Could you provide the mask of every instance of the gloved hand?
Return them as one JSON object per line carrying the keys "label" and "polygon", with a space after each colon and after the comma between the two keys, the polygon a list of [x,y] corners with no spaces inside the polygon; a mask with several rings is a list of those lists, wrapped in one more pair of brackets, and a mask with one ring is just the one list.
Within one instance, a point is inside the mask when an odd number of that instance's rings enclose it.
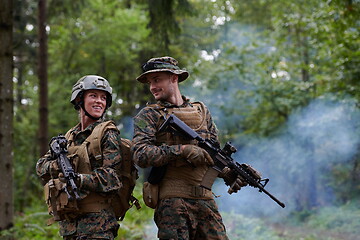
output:
{"label": "gloved hand", "polygon": [[59,173],[61,172],[60,167],[59,168],[58,164],[56,160],[50,160],[49,163],[49,172],[52,177],[53,178],[57,178]]}
{"label": "gloved hand", "polygon": [[219,175],[219,177],[223,178],[226,185],[230,186],[229,190],[228,188],[228,193],[231,194],[235,192],[235,193],[241,189],[241,187],[247,186],[247,184],[244,180],[228,167],[225,167]]}
{"label": "gloved hand", "polygon": [[187,145],[184,145],[180,148],[182,149],[181,154],[182,157],[186,158],[186,162],[187,161],[192,165],[195,167],[203,165],[210,165],[210,166],[214,165],[214,161],[213,160],[207,152],[203,149],[195,145],[189,145],[191,144]]}
{"label": "gloved hand", "polygon": [[[80,187],[81,185],[81,174],[77,173],[75,173],[76,179],[75,177],[74,181],[77,187]],[[61,171],[58,175],[59,180],[64,183],[66,183],[66,180],[64,175]]]}
{"label": "gloved hand", "polygon": [[59,180],[64,183],[66,183],[66,180],[64,175],[61,171],[58,175]]}

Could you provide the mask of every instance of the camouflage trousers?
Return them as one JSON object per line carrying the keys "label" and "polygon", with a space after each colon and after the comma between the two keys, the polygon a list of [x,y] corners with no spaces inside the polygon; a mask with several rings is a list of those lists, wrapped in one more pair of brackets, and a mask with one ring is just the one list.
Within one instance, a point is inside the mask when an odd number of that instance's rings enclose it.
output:
{"label": "camouflage trousers", "polygon": [[60,230],[60,234],[64,239],[69,240],[73,240],[88,239],[86,240],[95,239],[108,239],[113,240],[117,235],[119,225],[112,210],[103,209],[98,213],[87,213],[78,217],[74,219],[63,220],[59,222]]}
{"label": "camouflage trousers", "polygon": [[86,235],[76,235],[64,236],[63,239],[66,240],[101,240],[99,239],[106,240],[114,240],[114,235],[112,231],[108,231],[106,232],[97,233]]}
{"label": "camouflage trousers", "polygon": [[164,240],[228,240],[225,227],[222,221],[222,217],[218,211],[217,203],[213,200],[186,199],[182,198],[171,198],[169,199],[162,199],[159,203],[155,211],[154,219],[158,229],[158,238]]}

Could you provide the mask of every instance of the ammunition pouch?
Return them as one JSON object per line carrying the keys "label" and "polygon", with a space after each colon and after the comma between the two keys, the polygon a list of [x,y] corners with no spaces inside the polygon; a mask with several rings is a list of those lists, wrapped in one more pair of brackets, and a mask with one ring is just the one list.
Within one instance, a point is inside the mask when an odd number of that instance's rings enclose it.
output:
{"label": "ammunition pouch", "polygon": [[155,209],[158,203],[159,195],[159,185],[157,184],[152,184],[148,182],[144,182],[143,187],[143,199],[145,203],[145,205],[151,208]]}
{"label": "ammunition pouch", "polygon": [[[45,201],[48,207],[49,214],[53,216],[53,221],[59,221],[70,218],[75,218],[78,214],[79,210],[76,199],[69,200],[66,190],[66,184],[62,182],[58,179],[51,179],[44,187],[44,193]],[[51,224],[51,222],[48,223]]]}
{"label": "ammunition pouch", "polygon": [[62,182],[58,179],[52,179],[44,186],[45,196],[45,200],[48,206],[48,213],[54,217],[47,222],[50,226],[54,221],[60,221],[64,220],[73,219],[85,213],[90,213],[99,212],[104,209],[110,209],[112,197],[103,196],[94,192],[90,192],[85,198],[78,201],[74,198],[70,200],[65,190],[66,184]]}

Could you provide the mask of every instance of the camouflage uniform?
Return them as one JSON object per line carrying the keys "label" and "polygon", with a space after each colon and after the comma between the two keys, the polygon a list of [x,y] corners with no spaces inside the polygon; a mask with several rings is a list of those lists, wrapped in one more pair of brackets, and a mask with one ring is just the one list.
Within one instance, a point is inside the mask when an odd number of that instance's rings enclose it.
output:
{"label": "camouflage uniform", "polygon": [[[100,162],[91,157],[90,159],[92,174],[83,174],[80,189],[80,197],[84,198],[91,192],[97,192],[109,197],[121,187],[121,183],[114,169],[121,163],[121,154],[120,145],[121,139],[119,133],[113,130],[107,130],[101,141],[101,145],[103,156]],[[115,239],[119,225],[112,209],[104,209],[97,213],[86,213],[73,219],[65,220],[59,222],[60,230],[60,235],[67,239]],[[51,165],[53,161],[49,152],[38,160],[36,167],[37,174],[41,177],[44,182],[49,181],[52,174]],[[99,120],[90,125],[82,132],[79,123],[72,131],[74,134],[74,145],[81,145],[87,137],[91,134],[93,130],[103,120]]]}
{"label": "camouflage uniform", "polygon": [[[228,239],[226,235],[225,226],[223,225],[221,216],[218,211],[217,205],[213,199],[195,199],[175,197],[161,199],[155,210],[154,220],[158,228],[158,237],[161,239],[176,239],[187,240],[194,239],[198,240],[205,239]],[[134,159],[140,167],[145,168],[155,166],[157,167],[166,165],[173,160],[179,159],[181,145],[156,144],[156,135],[162,115],[155,107],[144,107],[137,115],[134,119],[134,134],[133,143]],[[218,141],[217,136],[217,129],[213,122],[210,113],[206,107],[206,120],[208,133],[211,139]],[[166,102],[159,101],[158,105],[167,109],[174,108],[184,108],[192,104],[183,96],[184,103],[180,106],[176,106]],[[191,176],[191,169],[188,174]]]}

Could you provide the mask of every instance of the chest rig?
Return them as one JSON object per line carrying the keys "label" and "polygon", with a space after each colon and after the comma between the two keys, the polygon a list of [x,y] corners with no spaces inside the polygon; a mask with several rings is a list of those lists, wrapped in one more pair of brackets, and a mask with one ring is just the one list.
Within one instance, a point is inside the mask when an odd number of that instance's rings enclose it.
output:
{"label": "chest rig", "polygon": [[[166,168],[166,172],[162,180],[159,184],[159,199],[162,199],[174,197],[179,197],[195,199],[212,199],[212,192],[201,187],[200,184],[209,167],[206,165],[194,168],[187,163],[186,159],[179,159],[168,164]],[[205,107],[203,103],[199,102],[194,102],[184,107],[179,107],[167,108],[157,105],[153,107],[158,110],[162,116],[157,124],[157,130],[161,125],[167,116],[174,114],[191,128],[195,130],[199,135],[205,139],[210,138],[210,133],[208,126]],[[156,143],[158,146],[165,143],[166,145],[189,144],[197,145],[197,140],[188,140],[182,137],[169,132],[156,132]]]}
{"label": "chest rig", "polygon": [[[200,102],[194,102],[185,107],[180,107],[166,108],[158,105],[157,104],[155,108],[162,114],[161,120],[157,124],[157,130],[165,120],[165,117],[169,116],[170,114],[174,114],[191,128],[197,132],[204,138],[209,138],[210,136],[207,126],[206,115],[206,110],[204,104]],[[173,134],[169,132],[157,132],[156,137],[156,144],[160,145],[165,142],[167,145],[186,144],[197,144],[197,140],[187,140],[180,136]]]}
{"label": "chest rig", "polygon": [[[66,188],[66,184],[61,181],[57,178],[51,180],[44,186],[45,200],[48,206],[48,211],[53,217],[47,221],[49,225],[56,221],[69,220],[77,218],[81,214],[92,212],[99,212],[103,209],[107,209],[111,207],[110,202],[113,198],[106,197],[94,192],[91,192],[87,190],[80,190],[80,194],[81,200],[69,199],[67,193],[63,190]],[[68,141],[68,154],[67,156],[72,163],[75,172],[80,173],[87,174],[91,173],[92,169],[90,158],[100,162],[96,165],[102,164],[101,145],[101,139],[105,131],[112,129],[118,131],[114,123],[108,122],[101,123],[95,127],[91,133],[82,144],[76,146],[74,142],[75,135],[73,132],[74,128],[68,131],[65,136]],[[66,226],[73,231],[75,231],[76,227],[73,223]]]}
{"label": "chest rig", "polygon": [[[75,172],[83,174],[90,174],[95,167],[103,165],[102,160],[103,160],[101,148],[101,139],[105,132],[111,129],[119,132],[114,122],[108,121],[99,124],[95,127],[90,135],[79,145],[75,145],[75,134],[71,131],[74,129],[70,129],[65,136],[68,141],[68,158],[72,161],[74,168]],[[103,209],[107,209],[111,207],[111,198],[103,196],[98,193],[94,192],[89,192],[87,196],[79,201],[78,200],[78,205],[79,211],[83,213],[92,212],[99,212]]]}
{"label": "chest rig", "polygon": [[98,166],[103,164],[98,162],[102,160],[102,154],[100,141],[105,131],[112,129],[112,130],[119,131],[115,125],[112,121],[108,121],[100,124],[95,127],[90,135],[85,139],[83,143],[79,145],[75,145],[74,140],[75,136],[72,132],[72,130],[68,131],[65,136],[68,141],[68,148],[69,158],[73,158],[74,170],[79,173],[83,173],[88,174],[92,172],[92,167],[90,159],[96,162]]}
{"label": "chest rig", "polygon": [[[122,184],[122,187],[110,197],[101,195],[95,192],[90,192],[88,196],[79,202],[79,207],[82,212],[98,212],[102,209],[107,208],[112,208],[116,216],[119,220],[123,220],[128,209],[135,205],[138,210],[140,207],[138,200],[132,195],[138,175],[138,172],[132,159],[131,146],[131,142],[129,139],[121,138],[120,146],[122,158],[121,163],[116,169],[116,172]],[[93,163],[98,167],[103,165],[103,158],[101,146],[101,140],[107,130],[113,130],[119,133],[118,129],[113,121],[107,121],[99,124],[94,128],[91,134],[87,137],[83,143],[79,145],[75,145],[74,141],[75,135],[71,134],[71,130],[65,135],[68,140],[68,145],[69,158],[72,157],[75,170],[79,173],[90,174],[95,167],[91,164]]]}

